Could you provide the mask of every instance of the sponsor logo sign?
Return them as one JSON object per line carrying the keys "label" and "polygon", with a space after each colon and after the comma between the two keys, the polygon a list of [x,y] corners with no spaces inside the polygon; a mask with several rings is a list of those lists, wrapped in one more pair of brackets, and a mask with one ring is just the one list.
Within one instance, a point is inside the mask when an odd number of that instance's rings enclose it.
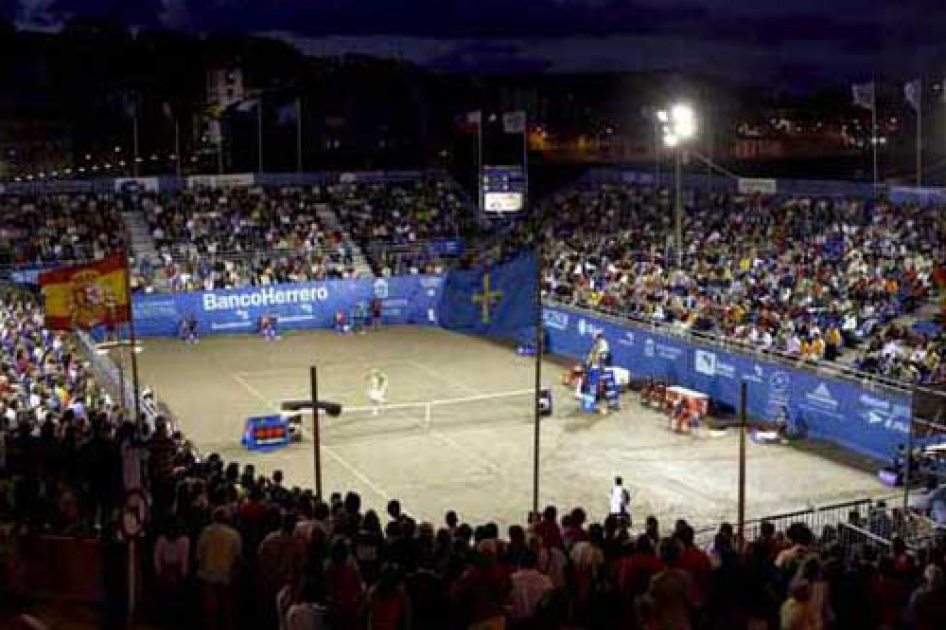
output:
{"label": "sponsor logo sign", "polygon": [[567,330],[569,322],[569,315],[563,312],[546,309],[543,312],[543,320],[546,327],[556,330],[564,331]]}

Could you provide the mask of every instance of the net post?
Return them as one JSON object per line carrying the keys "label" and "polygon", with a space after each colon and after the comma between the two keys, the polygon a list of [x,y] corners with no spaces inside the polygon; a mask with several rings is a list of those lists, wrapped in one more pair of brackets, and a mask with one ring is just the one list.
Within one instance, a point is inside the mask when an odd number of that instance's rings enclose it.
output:
{"label": "net post", "polygon": [[425,425],[428,430],[432,428],[432,407],[434,406],[429,402],[425,404]]}
{"label": "net post", "polygon": [[320,436],[320,427],[318,397],[318,386],[317,367],[313,364],[310,368],[310,381],[313,421],[313,437],[314,467],[316,491],[316,498],[321,500],[323,496],[322,491],[321,443]]}
{"label": "net post", "polygon": [[[134,400],[135,425],[141,432],[144,422],[141,416],[139,373],[136,353],[137,345],[137,340],[134,316],[134,303],[131,290],[130,277],[131,272],[129,251],[125,248],[122,253],[124,265],[124,285],[128,307],[128,321],[131,349],[131,363],[133,384]],[[125,394],[122,390],[121,395],[123,403]]]}
{"label": "net post", "polygon": [[536,312],[534,394],[533,479],[533,488],[532,507],[533,513],[537,514],[539,510],[541,430],[541,369],[543,353],[543,311],[541,286],[542,278],[542,254],[541,241],[537,239],[535,250],[536,266],[535,308]]}
{"label": "net post", "polygon": [[740,414],[739,437],[739,456],[738,479],[738,532],[740,549],[745,543],[745,497],[746,475],[746,442],[747,420],[747,394],[748,386],[747,382],[743,381],[740,387]]}

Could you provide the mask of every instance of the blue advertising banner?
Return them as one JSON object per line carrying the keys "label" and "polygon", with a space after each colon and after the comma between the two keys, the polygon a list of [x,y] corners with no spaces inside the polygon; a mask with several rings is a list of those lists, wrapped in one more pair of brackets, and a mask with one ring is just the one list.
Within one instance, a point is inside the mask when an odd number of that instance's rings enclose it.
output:
{"label": "blue advertising banner", "polygon": [[330,328],[339,310],[349,316],[358,305],[366,307],[371,299],[381,299],[384,323],[391,325],[437,325],[442,279],[438,276],[404,276],[389,278],[345,280],[252,287],[247,289],[188,293],[135,295],[134,300],[134,315],[138,334],[145,336],[176,336],[181,321],[188,316],[197,320],[199,334],[255,332],[262,315],[276,315],[280,330]]}
{"label": "blue advertising banner", "polygon": [[460,269],[452,270],[448,273],[444,282],[440,324],[446,329],[465,333],[516,337],[521,330],[535,326],[536,314],[535,300],[537,280],[536,259],[530,255],[524,255],[505,263],[488,268]]}
{"label": "blue advertising banner", "polygon": [[748,414],[755,419],[769,422],[785,412],[792,428],[816,438],[836,443],[854,452],[883,460],[889,459],[898,445],[907,441],[912,407],[909,396],[887,391],[876,391],[860,384],[818,374],[809,370],[787,366],[765,356],[722,351],[654,332],[632,324],[620,324],[561,307],[545,307],[543,316],[549,348],[552,353],[584,359],[596,334],[601,331],[609,341],[615,365],[625,368],[638,377],[655,378],[703,392],[718,406],[738,410],[741,382],[747,382]]}

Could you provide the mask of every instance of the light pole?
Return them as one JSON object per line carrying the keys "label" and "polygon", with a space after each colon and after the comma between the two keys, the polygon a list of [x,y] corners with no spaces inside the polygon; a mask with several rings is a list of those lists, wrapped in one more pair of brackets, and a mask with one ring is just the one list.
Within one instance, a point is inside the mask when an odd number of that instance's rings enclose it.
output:
{"label": "light pole", "polygon": [[682,163],[685,156],[685,145],[695,136],[697,128],[695,111],[688,105],[679,103],[672,106],[669,110],[662,110],[657,112],[657,119],[663,126],[663,140],[664,146],[674,150],[675,180],[675,199],[674,203],[675,223],[675,246],[677,253],[678,262],[683,263],[683,212],[682,189]]}

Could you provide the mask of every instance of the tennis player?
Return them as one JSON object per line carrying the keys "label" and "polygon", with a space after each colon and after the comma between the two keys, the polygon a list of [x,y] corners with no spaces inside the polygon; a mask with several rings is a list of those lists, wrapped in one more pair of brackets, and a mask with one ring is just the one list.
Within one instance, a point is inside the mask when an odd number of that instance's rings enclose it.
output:
{"label": "tennis player", "polygon": [[592,367],[600,367],[602,368],[610,366],[611,362],[610,346],[603,333],[599,332],[595,336],[594,342],[588,354],[587,363]]}
{"label": "tennis player", "polygon": [[373,415],[379,415],[382,405],[386,403],[386,397],[388,386],[388,380],[387,375],[375,367],[369,374],[367,385],[367,394],[373,405]]}

